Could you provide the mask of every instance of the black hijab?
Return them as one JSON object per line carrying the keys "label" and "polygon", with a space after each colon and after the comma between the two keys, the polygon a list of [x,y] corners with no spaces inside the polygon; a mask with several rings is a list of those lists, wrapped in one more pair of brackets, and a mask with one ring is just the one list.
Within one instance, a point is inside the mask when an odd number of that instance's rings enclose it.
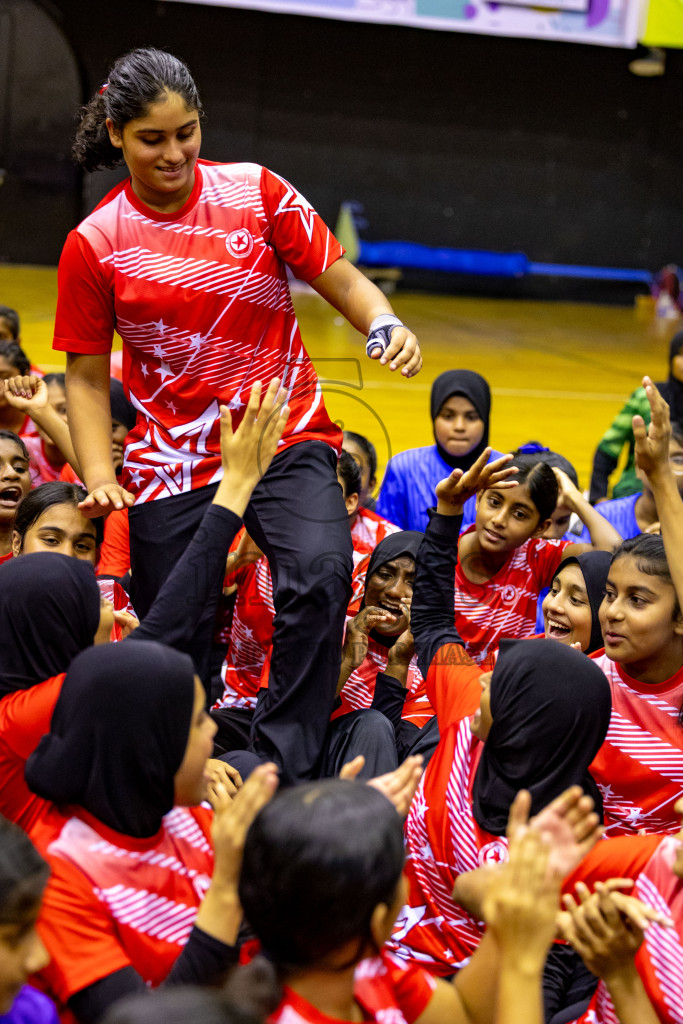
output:
{"label": "black hijab", "polygon": [[56,553],[37,552],[9,560],[0,566],[0,697],[19,690],[24,690],[66,670],[77,653],[92,645],[100,617],[100,594],[92,564]]}
{"label": "black hijab", "polygon": [[502,640],[491,682],[491,712],[493,720],[475,777],[473,789],[473,812],[478,825],[494,835],[504,835],[510,806],[520,788],[529,790],[532,798],[531,814],[536,814],[571,785],[578,784],[594,799],[598,813],[603,809],[600,793],[588,770],[605,737],[611,716],[611,697],[609,683],[600,668],[581,652],[560,644],[532,640]]}
{"label": "black hijab", "polygon": [[25,776],[31,791],[58,804],[80,806],[108,827],[134,838],[148,838],[159,830],[162,818],[174,805],[174,777],[183,760],[191,724],[194,701],[194,669],[190,656],[152,641],[95,646],[77,656],[68,671],[54,710],[50,730],[27,761]]}
{"label": "black hijab", "polygon": [[[370,556],[365,577],[366,582],[383,565],[403,556],[409,556],[415,560],[424,534],[418,531],[407,530],[396,532],[385,537],[375,548]],[[399,636],[386,636],[372,629],[370,636],[383,647],[389,648],[393,647]],[[361,608],[365,606],[365,593],[364,591],[360,606]]]}
{"label": "black hijab", "polygon": [[590,642],[585,654],[590,654],[604,646],[599,619],[599,609],[603,599],[610,565],[613,557],[610,552],[593,550],[578,556],[570,556],[561,563],[553,576],[553,581],[567,565],[577,564],[581,571],[586,587],[592,618]]}
{"label": "black hijab", "polygon": [[123,385],[117,378],[112,377],[110,380],[110,399],[112,419],[126,426],[129,432],[135,426],[137,415],[136,409],[126,397]]}
{"label": "black hijab", "polygon": [[672,360],[683,351],[683,331],[679,331],[671,340],[669,354],[669,370],[668,381],[656,384],[658,389],[670,407],[670,418],[673,423],[683,423],[683,383],[675,378],[672,371]]}
{"label": "black hijab", "polygon": [[462,395],[470,401],[484,423],[484,432],[480,442],[468,455],[460,457],[452,456],[435,441],[439,455],[452,468],[469,469],[486,447],[488,443],[491,397],[488,383],[482,376],[471,370],[452,370],[440,374],[433,383],[430,400],[430,410],[432,421],[435,420],[445,402],[454,395]]}

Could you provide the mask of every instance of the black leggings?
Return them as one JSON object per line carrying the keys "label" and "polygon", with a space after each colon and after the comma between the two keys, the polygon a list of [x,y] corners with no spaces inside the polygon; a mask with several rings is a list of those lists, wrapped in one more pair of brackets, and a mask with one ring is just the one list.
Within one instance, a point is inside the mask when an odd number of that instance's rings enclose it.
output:
{"label": "black leggings", "polygon": [[[247,530],[269,559],[273,583],[273,599],[276,610],[269,688],[259,700],[252,725],[251,744],[263,760],[274,760],[281,768],[283,781],[293,783],[318,776],[339,673],[344,617],[351,592],[352,548],[348,518],[336,472],[337,456],[326,443],[309,441],[294,445],[275,457],[253,494],[244,517]],[[129,514],[131,541],[132,599],[138,615],[144,615],[170,571],[189,542],[217,487],[213,486],[133,507]],[[211,638],[219,589],[217,585],[215,601],[208,601],[190,652],[203,682],[209,686]]]}

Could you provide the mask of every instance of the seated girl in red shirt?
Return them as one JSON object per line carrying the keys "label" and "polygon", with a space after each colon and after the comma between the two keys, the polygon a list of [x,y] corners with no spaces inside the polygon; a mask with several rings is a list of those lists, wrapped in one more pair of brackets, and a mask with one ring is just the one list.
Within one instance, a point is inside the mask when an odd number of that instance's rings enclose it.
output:
{"label": "seated girl in red shirt", "polygon": [[545,630],[544,636],[570,646],[578,644],[584,653],[590,654],[604,647],[599,617],[599,610],[603,600],[612,555],[608,552],[590,551],[578,556],[570,556],[562,561],[551,582],[550,588],[542,606]]}
{"label": "seated girl in red shirt", "polygon": [[[533,867],[527,880],[515,876],[520,849],[514,850],[507,889],[488,905],[489,931],[469,964],[451,984],[431,976],[417,964],[403,964],[383,947],[404,901],[404,848],[401,821],[389,801],[372,787],[335,779],[283,791],[258,814],[247,836],[239,887],[239,898],[267,961],[259,969],[277,977],[271,1024],[328,1024],[363,1020],[411,1024],[492,1024],[500,982],[497,1024],[513,1021],[512,1006],[525,1006],[525,1024],[541,1024],[540,974],[553,929],[555,895],[538,889],[548,860],[531,832],[527,837],[535,848],[526,852]],[[529,953],[527,976],[518,970],[519,958]],[[518,902],[521,893],[530,900],[526,913]],[[242,994],[249,984],[245,977],[238,978]],[[521,932],[512,937],[514,916]]]}
{"label": "seated girl in red shirt", "polygon": [[21,503],[29,492],[31,485],[29,466],[29,454],[22,439],[11,431],[0,429],[0,564],[12,558],[12,538],[16,515]]}
{"label": "seated girl in red shirt", "polygon": [[434,712],[426,693],[426,684],[418,666],[410,625],[410,605],[412,597],[416,557],[423,535],[416,531],[398,531],[381,541],[363,565],[362,576],[360,566],[353,578],[361,578],[360,611],[347,621],[338,688],[341,704],[332,717],[336,719],[356,709],[372,706],[379,709],[393,722],[400,758],[412,752],[428,756],[438,741],[438,730],[433,729],[433,738],[424,746],[415,747],[434,718]]}
{"label": "seated girl in red shirt", "polygon": [[643,381],[651,406],[651,424],[647,431],[641,417],[635,417],[636,465],[647,477],[654,496],[661,525],[661,537],[646,534],[626,541],[613,556],[600,613],[605,650],[592,656],[608,677],[612,693],[613,713],[606,741],[592,769],[604,795],[607,835],[676,832],[679,825],[674,807],[683,787],[683,618],[680,611],[683,588],[680,553],[683,542],[683,506],[669,458],[670,429],[668,407],[648,377]]}
{"label": "seated girl in red shirt", "polygon": [[[215,729],[205,710],[205,693],[188,655],[151,641],[93,647],[80,653],[70,665],[54,710],[49,731],[28,760],[25,777],[32,790],[55,806],[61,816],[36,824],[31,835],[52,868],[38,922],[39,934],[53,959],[37,973],[43,985],[64,1012],[67,1008],[82,1022],[96,1021],[118,997],[161,984],[208,983],[232,963],[241,913],[236,891],[242,842],[250,818],[277,787],[275,765],[258,766],[233,803],[221,781],[210,783],[206,775]],[[214,812],[199,806],[210,794]]]}
{"label": "seated girl in red shirt", "polygon": [[456,574],[455,623],[468,653],[479,664],[483,663],[503,639],[534,636],[538,595],[549,584],[562,559],[589,551],[591,546],[542,538],[558,502],[576,512],[590,529],[594,548],[611,550],[622,541],[615,530],[585,501],[566,475],[529,455],[521,455],[491,464],[497,468],[505,464],[509,470],[515,469],[514,486],[505,488],[498,483],[490,485],[485,469],[490,452],[487,448],[467,474],[470,485],[464,490],[458,485],[462,474],[457,470],[437,486],[438,505],[426,531],[442,537],[459,530],[464,502],[477,492],[476,523],[460,536]]}

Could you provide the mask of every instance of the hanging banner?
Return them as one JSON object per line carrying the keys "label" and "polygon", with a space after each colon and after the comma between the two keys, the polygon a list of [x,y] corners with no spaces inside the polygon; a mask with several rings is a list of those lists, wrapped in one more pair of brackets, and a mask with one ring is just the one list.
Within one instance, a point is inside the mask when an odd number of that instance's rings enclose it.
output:
{"label": "hanging banner", "polygon": [[621,47],[635,47],[641,29],[642,0],[552,0],[552,8],[533,6],[524,0],[510,0],[505,4],[483,0],[184,0],[182,1],[267,11],[276,13],[314,16],[332,19],[392,24],[431,29],[514,37],[536,38]]}

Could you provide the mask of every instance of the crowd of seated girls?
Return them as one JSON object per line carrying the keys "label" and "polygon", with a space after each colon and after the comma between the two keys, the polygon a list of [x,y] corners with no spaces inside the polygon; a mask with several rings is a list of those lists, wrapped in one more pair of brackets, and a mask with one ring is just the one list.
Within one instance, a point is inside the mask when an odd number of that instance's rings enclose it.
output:
{"label": "crowd of seated girls", "polygon": [[[309,1024],[370,1020],[395,1024],[646,1024],[683,1021],[683,614],[683,425],[671,421],[662,393],[675,405],[676,346],[667,390],[645,379],[632,439],[635,488],[629,496],[592,505],[582,494],[571,461],[533,441],[506,455],[489,446],[491,395],[487,382],[472,370],[450,370],[435,379],[430,397],[434,445],[393,456],[379,488],[372,440],[347,431],[338,469],[354,552],[353,591],[340,648],[338,686],[315,781],[278,792],[277,766],[262,763],[249,748],[250,725],[259,692],[267,682],[275,613],[270,566],[241,521],[253,489],[275,452],[289,412],[277,404],[278,382],[250,395],[247,415],[233,432],[227,408],[221,414],[222,481],[197,533],[140,623],[129,600],[130,565],[126,511],[90,519],[69,433],[63,374],[41,374],[24,353],[15,312],[0,306],[0,649],[0,1018],[14,1024],[175,1022]],[[198,623],[208,610],[216,613],[210,693],[205,692],[189,653]],[[135,414],[118,379],[111,378],[112,449],[118,468]]]}

